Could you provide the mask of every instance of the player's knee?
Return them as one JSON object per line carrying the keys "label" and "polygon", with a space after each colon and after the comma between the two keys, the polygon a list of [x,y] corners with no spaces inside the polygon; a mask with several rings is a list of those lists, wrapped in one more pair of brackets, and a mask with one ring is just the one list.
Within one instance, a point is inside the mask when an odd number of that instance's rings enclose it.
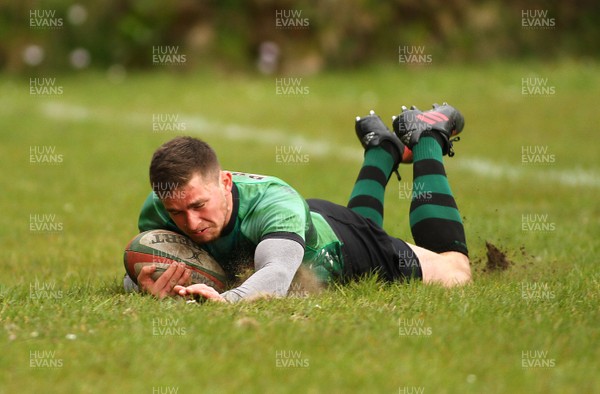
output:
{"label": "player's knee", "polygon": [[440,282],[449,287],[463,285],[471,282],[471,271],[469,259],[466,255],[458,252],[445,252],[440,254],[443,256],[443,263],[445,268],[442,273]]}
{"label": "player's knee", "polygon": [[461,268],[457,268],[454,275],[454,279],[455,285],[462,285],[471,282],[471,272],[470,267],[459,267]]}
{"label": "player's knee", "polygon": [[468,257],[459,253],[459,256],[452,256],[452,266],[453,266],[451,282],[450,285],[462,285],[471,282],[471,272],[470,263]]}
{"label": "player's knee", "polygon": [[471,272],[469,260],[467,256],[459,252],[452,251],[448,252],[443,252],[438,254],[418,247],[413,248],[420,254],[419,257],[423,274],[423,283],[434,283],[449,287],[465,284],[471,282]]}

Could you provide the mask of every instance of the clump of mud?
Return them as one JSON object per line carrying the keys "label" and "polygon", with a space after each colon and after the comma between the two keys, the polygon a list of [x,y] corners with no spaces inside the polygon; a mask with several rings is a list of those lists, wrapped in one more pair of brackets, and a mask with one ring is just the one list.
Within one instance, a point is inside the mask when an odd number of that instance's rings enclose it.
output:
{"label": "clump of mud", "polygon": [[484,272],[493,272],[504,271],[508,270],[512,266],[516,264],[508,259],[505,252],[502,251],[497,247],[488,241],[486,241],[486,245],[487,253],[486,251],[487,260]]}

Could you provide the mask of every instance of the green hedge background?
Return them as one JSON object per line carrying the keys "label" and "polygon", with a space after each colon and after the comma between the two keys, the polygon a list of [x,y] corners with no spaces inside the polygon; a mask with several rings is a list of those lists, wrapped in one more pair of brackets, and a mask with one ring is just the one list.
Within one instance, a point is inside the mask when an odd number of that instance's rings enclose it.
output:
{"label": "green hedge background", "polygon": [[[328,69],[345,69],[376,62],[397,62],[399,46],[419,46],[439,63],[486,62],[511,59],[597,58],[600,52],[600,2],[591,0],[577,1],[498,1],[436,0],[415,1],[405,0],[382,1],[372,0],[303,0],[297,1],[275,0],[184,0],[162,1],[100,0],[77,3],[65,0],[41,1],[26,0],[1,3],[0,11],[0,69],[9,73],[32,73],[32,69],[45,72],[73,69],[69,58],[75,49],[83,50],[89,58],[85,68],[105,69],[116,66],[126,69],[149,69],[153,67],[152,52],[156,46],[174,46],[187,60],[175,70],[181,71],[203,67],[226,70],[256,71],[261,44],[271,41],[279,50],[274,72],[281,74],[308,74]],[[62,20],[62,25],[55,28],[31,26],[32,11],[36,21],[40,12],[55,12],[49,19]],[[43,51],[42,59],[33,64],[26,63],[24,52],[32,46]],[[292,28],[280,25],[292,19],[304,20],[303,25]],[[536,26],[524,26],[524,13]]]}

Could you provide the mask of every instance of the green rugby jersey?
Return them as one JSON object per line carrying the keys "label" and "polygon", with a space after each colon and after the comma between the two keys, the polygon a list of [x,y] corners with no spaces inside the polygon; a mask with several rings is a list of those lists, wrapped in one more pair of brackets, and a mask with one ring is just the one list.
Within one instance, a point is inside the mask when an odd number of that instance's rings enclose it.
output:
{"label": "green rugby jersey", "polygon": [[[303,263],[315,273],[320,280],[327,281],[341,276],[343,267],[341,243],[329,225],[320,214],[310,211],[308,205],[302,196],[287,183],[275,177],[233,172],[233,209],[231,219],[218,240],[202,245],[222,266],[227,272],[235,272],[238,265],[253,259],[255,248],[262,239],[270,237],[282,237],[299,241],[305,245]],[[142,206],[138,224],[139,230],[165,229],[184,234],[171,219],[160,200],[152,191]]]}

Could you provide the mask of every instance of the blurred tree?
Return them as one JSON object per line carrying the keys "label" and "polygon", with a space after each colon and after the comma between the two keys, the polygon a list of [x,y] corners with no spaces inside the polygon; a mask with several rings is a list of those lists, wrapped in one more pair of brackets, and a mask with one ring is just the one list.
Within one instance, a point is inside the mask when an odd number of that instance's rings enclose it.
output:
{"label": "blurred tree", "polygon": [[175,0],[171,1],[105,0],[77,3],[67,0],[25,0],[0,3],[0,68],[11,73],[35,73],[85,67],[87,58],[92,68],[108,68],[116,65],[129,69],[142,69],[157,66],[153,55],[157,48],[176,50],[185,56],[185,62],[164,62],[158,64],[176,70],[185,70],[201,66],[219,69],[255,70],[264,47],[278,53],[273,72],[285,74],[314,73],[326,68],[349,68],[372,62],[397,62],[399,47],[406,46],[425,48],[428,54],[444,62],[466,62],[535,57],[541,59],[569,56],[597,58],[600,53],[600,1],[581,0],[570,2],[509,0],[505,1],[429,0],[418,2],[407,0],[378,1],[374,0]]}

